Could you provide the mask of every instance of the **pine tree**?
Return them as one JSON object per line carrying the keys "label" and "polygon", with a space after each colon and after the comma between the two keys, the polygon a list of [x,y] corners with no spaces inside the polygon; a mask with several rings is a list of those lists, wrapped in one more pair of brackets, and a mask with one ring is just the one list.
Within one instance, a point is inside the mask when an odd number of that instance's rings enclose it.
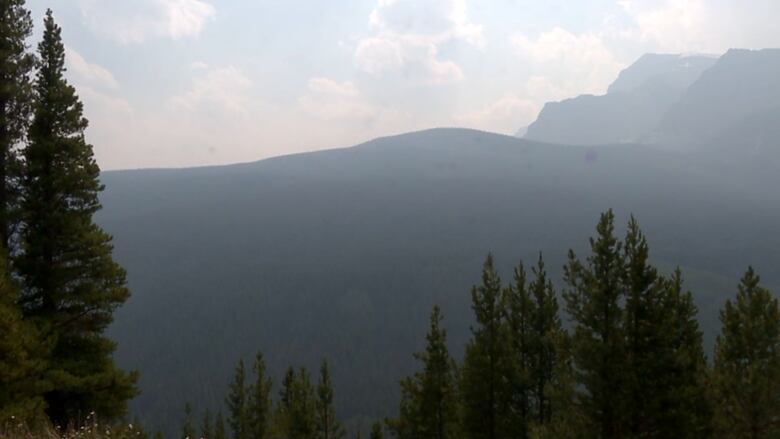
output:
{"label": "pine tree", "polygon": [[213,439],[227,439],[226,428],[224,418],[220,410],[217,415],[214,427],[214,435]]}
{"label": "pine tree", "polygon": [[46,15],[43,39],[38,47],[40,62],[35,81],[36,102],[29,134],[29,144],[24,152],[25,171],[20,211],[24,225],[21,231],[21,253],[15,263],[23,282],[24,292],[22,302],[26,317],[37,323],[46,336],[52,338],[55,344],[48,359],[48,368],[51,390],[45,393],[48,416],[55,425],[65,425],[82,414],[95,411],[100,419],[113,419],[125,414],[127,401],[136,394],[137,373],[125,373],[115,366],[111,357],[116,345],[102,334],[113,318],[113,311],[129,297],[124,271],[112,258],[111,238],[93,222],[93,215],[101,208],[97,195],[103,188],[99,181],[99,169],[93,157],[92,147],[84,141],[84,133],[87,123],[82,114],[82,104],[64,77],[65,54],[60,29],[49,10]]}
{"label": "pine tree", "polygon": [[543,425],[552,421],[553,413],[556,408],[551,394],[556,384],[556,374],[559,370],[559,363],[563,355],[560,350],[567,341],[558,339],[564,336],[559,313],[559,308],[554,288],[551,281],[548,277],[541,252],[537,264],[532,270],[535,278],[529,285],[530,294],[533,300],[533,312],[531,327],[532,331],[530,361],[530,371],[531,393],[534,399],[533,410],[534,421],[538,425]]}
{"label": "pine tree", "polygon": [[659,353],[657,361],[666,361],[668,365],[661,379],[649,384],[663,390],[655,400],[655,405],[650,406],[653,416],[650,424],[656,427],[651,432],[658,438],[672,437],[686,439],[702,439],[710,437],[712,433],[712,407],[708,392],[710,376],[703,347],[703,337],[697,318],[698,311],[691,293],[683,289],[682,273],[678,268],[667,281],[665,279],[663,316],[656,327],[663,336],[663,345],[667,353]]}
{"label": "pine tree", "polygon": [[181,429],[180,437],[183,439],[195,439],[195,432],[193,424],[192,408],[190,403],[186,403],[184,411],[185,417]]}
{"label": "pine tree", "polygon": [[384,437],[382,426],[380,422],[376,422],[372,424],[372,426],[370,435],[370,439],[383,439]]}
{"label": "pine tree", "polygon": [[536,340],[533,327],[536,313],[535,304],[528,289],[526,272],[522,262],[514,269],[514,284],[509,286],[504,292],[504,310],[506,322],[506,332],[509,348],[509,353],[506,366],[504,370],[507,387],[505,392],[509,411],[512,414],[505,419],[511,437],[525,439],[529,438],[529,423],[533,416],[531,407],[533,395],[532,368],[533,370],[532,358]]}
{"label": "pine tree", "polygon": [[590,437],[602,439],[621,439],[626,436],[624,415],[626,380],[626,363],[623,312],[621,307],[622,289],[622,278],[625,267],[621,252],[621,243],[614,236],[614,214],[610,210],[603,214],[597,226],[597,237],[590,239],[591,255],[584,264],[578,260],[573,251],[569,250],[569,260],[564,270],[568,289],[564,294],[568,313],[574,323],[573,354],[575,368],[578,372],[577,380],[581,385],[581,390],[578,394],[577,406],[581,407]]}
{"label": "pine tree", "polygon": [[40,382],[36,377],[40,375],[44,368],[42,357],[46,346],[39,338],[35,327],[22,320],[22,314],[16,303],[19,297],[19,290],[9,274],[7,260],[0,249],[0,425],[5,424],[12,416],[30,426],[35,426],[42,423],[43,419],[44,402],[40,396]]}
{"label": "pine tree", "polygon": [[250,421],[248,407],[248,400],[245,368],[243,359],[240,359],[236,367],[233,381],[230,385],[226,402],[229,412],[228,422],[232,431],[232,439],[249,439],[250,426],[249,425]]}
{"label": "pine tree", "polygon": [[429,331],[426,337],[427,343],[425,351],[414,355],[422,363],[423,369],[412,377],[408,377],[402,381],[402,395],[399,410],[399,417],[388,421],[388,425],[395,435],[400,439],[411,438],[451,439],[459,437],[459,428],[457,378],[454,360],[450,357],[446,343],[446,331],[441,326],[442,317],[439,307],[435,306],[431,314]]}
{"label": "pine tree", "polygon": [[625,300],[625,319],[627,392],[628,403],[624,408],[631,437],[646,437],[657,427],[656,422],[658,413],[653,413],[654,406],[660,409],[658,403],[666,389],[663,383],[654,381],[662,380],[668,366],[662,358],[669,352],[664,345],[663,334],[670,329],[664,320],[668,317],[665,312],[662,298],[664,290],[656,269],[649,265],[649,247],[636,219],[632,216],[629,222],[623,249],[625,269],[623,277]]}
{"label": "pine tree", "polygon": [[210,439],[214,439],[214,426],[212,420],[211,413],[207,409],[203,416],[201,427],[201,438]]}
{"label": "pine tree", "polygon": [[268,437],[271,426],[271,411],[272,407],[271,394],[272,383],[270,377],[266,377],[266,366],[262,354],[257,352],[253,369],[255,376],[255,382],[251,388],[249,395],[247,416],[249,424],[247,438],[250,439],[264,439]]}
{"label": "pine tree", "polygon": [[470,439],[495,439],[509,436],[503,423],[509,419],[505,400],[506,392],[504,384],[506,368],[506,354],[507,350],[503,316],[501,279],[495,270],[492,255],[488,255],[483,267],[482,284],[472,288],[472,306],[476,319],[476,327],[472,327],[472,339],[467,343],[461,378],[461,389],[463,404],[463,434]]}
{"label": "pine tree", "polygon": [[282,434],[287,439],[313,439],[317,433],[315,391],[308,373],[304,368],[299,369],[297,373],[290,367],[282,384],[280,396],[280,406],[278,412],[278,418]]}
{"label": "pine tree", "polygon": [[723,330],[716,340],[714,364],[714,381],[716,392],[716,421],[717,437],[727,439],[772,439],[780,437],[780,311],[777,298],[760,285],[760,278],[750,267],[741,280],[735,300],[728,300],[720,315]]}
{"label": "pine tree", "polygon": [[317,389],[317,411],[316,415],[317,433],[316,437],[319,439],[342,439],[346,436],[346,432],[340,422],[336,419],[335,410],[333,407],[333,390],[327,362],[324,359],[320,368],[320,377]]}
{"label": "pine tree", "polygon": [[30,117],[33,98],[30,74],[34,66],[34,57],[28,50],[27,41],[32,33],[33,25],[29,11],[25,9],[25,0],[8,0],[0,2],[0,73],[0,137],[0,247],[13,249],[10,238],[15,220],[13,212],[17,202],[18,156],[16,147],[23,141]]}

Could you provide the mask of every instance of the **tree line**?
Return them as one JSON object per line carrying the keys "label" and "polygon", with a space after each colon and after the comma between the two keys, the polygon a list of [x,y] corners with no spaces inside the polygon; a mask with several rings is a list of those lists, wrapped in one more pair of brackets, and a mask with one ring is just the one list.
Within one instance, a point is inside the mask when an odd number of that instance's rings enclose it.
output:
{"label": "tree line", "polygon": [[[692,294],[684,288],[680,269],[664,276],[649,261],[649,244],[633,216],[622,240],[615,235],[613,211],[602,214],[590,243],[590,254],[582,260],[571,250],[564,271],[564,288],[559,296],[547,271],[541,254],[529,273],[521,262],[515,269],[510,283],[501,280],[491,255],[485,259],[480,283],[471,289],[474,324],[460,365],[449,353],[442,313],[436,305],[431,312],[425,350],[413,355],[420,363],[419,371],[401,381],[401,398],[396,416],[373,424],[371,439],[390,433],[396,439],[518,439],[733,438],[768,439],[780,437],[780,312],[777,299],[765,288],[752,268],[748,268],[739,284],[736,297],[727,301],[720,313],[722,327],[710,362],[705,354]],[[253,368],[256,382],[246,386],[243,362],[239,362],[227,401],[230,430],[226,430],[220,413],[214,428],[207,413],[200,431],[185,427],[181,437],[252,439],[342,439],[347,435],[332,410],[333,394],[325,361],[315,390],[305,369],[288,369],[274,410],[269,379],[260,353]]]}
{"label": "tree line", "polygon": [[34,54],[27,45],[33,29],[31,16],[23,0],[0,1],[0,424],[10,419],[32,426],[54,425],[64,427],[89,417],[114,420],[125,415],[127,401],[136,395],[137,373],[118,370],[112,359],[115,343],[103,335],[113,313],[129,296],[124,270],[113,260],[111,238],[93,222],[93,216],[101,207],[97,195],[104,189],[99,180],[100,171],[84,133],[88,124],[83,115],[83,106],[74,89],[65,78],[65,52],[60,29],[49,9],[44,20],[44,33]]}

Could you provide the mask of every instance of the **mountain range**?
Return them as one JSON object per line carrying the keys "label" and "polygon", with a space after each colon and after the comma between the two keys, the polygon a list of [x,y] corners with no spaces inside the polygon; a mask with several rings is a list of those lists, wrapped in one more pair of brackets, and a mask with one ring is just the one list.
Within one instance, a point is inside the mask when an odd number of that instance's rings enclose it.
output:
{"label": "mountain range", "polygon": [[141,370],[141,393],[131,410],[153,429],[175,432],[188,400],[197,411],[219,409],[236,361],[262,350],[277,388],[287,365],[303,365],[314,371],[322,357],[331,362],[338,414],[353,426],[396,413],[400,379],[416,368],[411,354],[423,347],[428,312],[435,303],[442,307],[451,350],[459,357],[471,327],[470,286],[478,281],[483,258],[492,251],[506,280],[517,262],[533,263],[541,250],[555,279],[559,279],[568,248],[584,255],[600,212],[613,207],[622,226],[635,214],[648,236],[653,261],[666,272],[680,265],[697,302],[708,347],[718,331],[718,310],[736,290],[737,278],[752,264],[770,287],[780,288],[780,177],[774,164],[780,155],[776,85],[780,74],[779,51],[733,51],[719,58],[648,55],[622,73],[604,96],[585,96],[546,106],[523,139],[466,129],[434,129],[378,139],[353,147],[279,157],[252,163],[215,167],[104,172],[99,222],[114,238],[116,259],[126,268],[133,296],[118,312],[109,334],[118,342],[117,360],[122,367]]}

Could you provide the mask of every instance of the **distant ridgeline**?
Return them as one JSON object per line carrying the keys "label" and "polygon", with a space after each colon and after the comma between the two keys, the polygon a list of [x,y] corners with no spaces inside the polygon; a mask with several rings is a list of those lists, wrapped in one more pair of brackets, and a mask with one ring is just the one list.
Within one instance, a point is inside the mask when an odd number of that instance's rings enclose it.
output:
{"label": "distant ridgeline", "polygon": [[776,146],[780,105],[780,49],[748,50],[732,49],[719,58],[708,56],[646,55],[623,71],[603,96],[586,95],[546,105],[535,122],[529,126],[523,138],[554,143],[588,145],[630,143],[643,143],[677,148],[726,149],[738,147],[740,154],[732,158],[771,154],[773,160],[780,158]]}

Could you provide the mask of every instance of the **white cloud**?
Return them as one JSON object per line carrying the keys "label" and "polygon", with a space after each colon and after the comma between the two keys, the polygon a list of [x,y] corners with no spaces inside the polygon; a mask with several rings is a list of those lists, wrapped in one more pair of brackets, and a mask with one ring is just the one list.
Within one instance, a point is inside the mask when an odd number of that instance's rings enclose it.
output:
{"label": "white cloud", "polygon": [[456,82],[464,79],[462,71],[455,61],[439,59],[439,47],[445,43],[460,42],[479,48],[485,45],[482,27],[472,23],[467,17],[466,0],[378,0],[378,4],[369,16],[369,22],[374,32],[373,36],[361,39],[358,43],[355,52],[356,65],[365,72],[377,76],[390,72],[402,72],[404,77],[418,79],[422,82],[437,84]]}
{"label": "white cloud", "polygon": [[756,48],[775,47],[780,45],[780,35],[777,31],[777,16],[780,11],[780,4],[775,0],[750,0],[749,2],[733,0],[621,0],[619,4],[634,23],[628,35],[638,41],[651,44],[658,50],[672,52],[692,52],[721,53],[730,48]]}
{"label": "white cloud", "polygon": [[329,78],[315,77],[308,81],[307,92],[299,98],[298,103],[304,112],[317,118],[325,120],[345,119],[357,124],[370,124],[380,111],[377,107],[368,103],[363,100],[359,91],[352,82],[340,82]]}
{"label": "white cloud", "polygon": [[128,1],[106,0],[79,0],[82,15],[87,25],[95,32],[124,43],[139,43],[156,38],[165,38],[178,39],[198,35],[203,29],[208,20],[212,19],[215,14],[215,8],[209,3],[203,0],[138,0]]}
{"label": "white cloud", "polygon": [[455,116],[455,122],[466,127],[507,134],[515,134],[520,127],[530,124],[538,114],[539,105],[527,97],[510,93],[478,110]]}
{"label": "white cloud", "polygon": [[247,93],[253,82],[240,70],[233,66],[224,67],[209,69],[202,75],[194,79],[191,87],[186,93],[169,99],[168,105],[177,110],[192,111],[203,111],[224,113],[233,116],[245,116],[249,114],[251,102]]}
{"label": "white cloud", "polygon": [[607,87],[625,66],[606,46],[600,37],[594,33],[575,34],[559,27],[555,27],[533,39],[519,33],[512,37],[512,42],[521,57],[532,64],[536,76],[543,77],[556,88],[560,89],[571,96],[584,93],[599,94],[605,92]]}
{"label": "white cloud", "polygon": [[404,62],[401,46],[398,42],[385,38],[367,38],[359,41],[355,54],[355,58],[358,65],[365,72],[375,75],[379,75],[384,72],[394,70],[400,68]]}
{"label": "white cloud", "polygon": [[344,82],[341,82],[327,78],[321,77],[310,78],[308,85],[308,89],[313,92],[343,96],[348,97],[357,97],[360,93],[353,83],[348,81]]}
{"label": "white cloud", "polygon": [[87,62],[83,56],[71,47],[66,46],[65,50],[66,54],[67,67],[73,78],[77,83],[82,84],[115,89],[119,87],[118,83],[111,72],[107,69],[97,64]]}

